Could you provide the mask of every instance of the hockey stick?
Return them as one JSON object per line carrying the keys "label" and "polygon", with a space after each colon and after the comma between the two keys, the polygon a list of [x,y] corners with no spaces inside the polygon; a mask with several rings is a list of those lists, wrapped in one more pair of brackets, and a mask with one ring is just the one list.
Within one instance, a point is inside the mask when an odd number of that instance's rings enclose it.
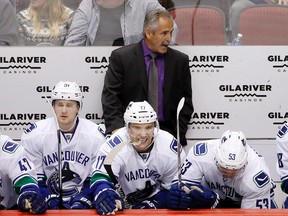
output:
{"label": "hockey stick", "polygon": [[176,117],[177,119],[177,141],[178,141],[177,145],[177,149],[178,165],[178,185],[180,189],[181,183],[181,165],[182,167],[181,158],[181,150],[180,137],[180,133],[179,118],[180,112],[183,107],[185,100],[184,96],[179,102],[177,108],[177,113]]}
{"label": "hockey stick", "polygon": [[130,142],[128,141],[126,141],[121,143],[116,146],[109,152],[104,161],[104,167],[106,170],[110,178],[115,185],[118,184],[119,184],[118,181],[115,176],[113,172],[111,167],[112,165],[113,160],[118,152],[127,144]]}
{"label": "hockey stick", "polygon": [[110,178],[114,184],[118,192],[121,197],[125,202],[126,207],[128,208],[130,207],[130,203],[126,200],[126,197],[122,189],[120,184],[114,174],[112,168],[112,164],[113,160],[118,152],[126,145],[131,141],[124,141],[116,146],[109,152],[104,161],[104,167],[106,170]]}
{"label": "hockey stick", "polygon": [[57,133],[58,149],[58,169],[59,187],[59,204],[60,210],[63,206],[63,202],[62,197],[63,199],[62,188],[62,184],[63,186],[62,179],[62,159],[61,154],[62,156],[61,139],[61,132],[57,118],[56,114],[54,110],[50,100],[45,96],[46,101],[49,105],[52,110],[52,111],[55,121],[57,129]]}

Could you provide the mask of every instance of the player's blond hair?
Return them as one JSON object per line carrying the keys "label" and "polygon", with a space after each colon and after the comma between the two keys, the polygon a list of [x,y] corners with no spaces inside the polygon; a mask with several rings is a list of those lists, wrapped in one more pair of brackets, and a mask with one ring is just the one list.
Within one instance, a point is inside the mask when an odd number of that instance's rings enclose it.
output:
{"label": "player's blond hair", "polygon": [[[48,27],[51,33],[49,38],[54,38],[58,36],[59,36],[60,31],[59,30],[59,25],[60,25],[69,21],[70,14],[65,6],[62,2],[62,0],[46,0],[46,2],[42,10],[43,10],[47,11],[48,21]],[[34,8],[30,5],[28,8],[28,15],[32,22],[35,30],[35,37],[39,34],[41,29],[43,28],[43,24],[41,21],[41,17],[39,12]]]}

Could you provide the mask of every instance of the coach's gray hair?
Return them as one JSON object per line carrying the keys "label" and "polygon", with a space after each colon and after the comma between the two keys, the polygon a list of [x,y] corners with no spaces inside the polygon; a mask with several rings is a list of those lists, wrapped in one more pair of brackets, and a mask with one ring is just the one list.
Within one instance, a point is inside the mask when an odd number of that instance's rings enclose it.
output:
{"label": "coach's gray hair", "polygon": [[171,20],[171,22],[173,22],[173,18],[172,16],[167,10],[163,9],[155,9],[157,10],[153,10],[147,14],[146,14],[144,22],[143,30],[144,38],[145,36],[145,31],[147,28],[152,29],[150,30],[154,32],[157,31],[159,20],[160,17],[166,18]]}

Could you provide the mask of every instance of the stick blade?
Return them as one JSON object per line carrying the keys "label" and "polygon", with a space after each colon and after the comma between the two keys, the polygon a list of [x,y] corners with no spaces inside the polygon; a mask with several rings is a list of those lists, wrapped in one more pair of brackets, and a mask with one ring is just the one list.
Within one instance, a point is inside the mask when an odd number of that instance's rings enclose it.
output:
{"label": "stick blade", "polygon": [[118,152],[126,145],[131,141],[128,140],[126,141],[124,141],[113,148],[107,155],[104,161],[104,167],[108,174],[110,178],[115,185],[118,184],[118,181],[115,176],[112,169],[112,164],[113,160]]}

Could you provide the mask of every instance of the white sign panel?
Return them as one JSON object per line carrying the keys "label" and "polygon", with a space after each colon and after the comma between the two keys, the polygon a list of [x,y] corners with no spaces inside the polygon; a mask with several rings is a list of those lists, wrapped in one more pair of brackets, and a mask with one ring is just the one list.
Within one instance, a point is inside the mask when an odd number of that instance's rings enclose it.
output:
{"label": "white sign panel", "polygon": [[[221,46],[180,46],[175,48],[189,55],[190,61],[190,68],[192,77],[193,99],[195,111],[191,119],[187,136],[188,140],[199,140],[213,138],[218,138],[226,129],[237,130],[242,130],[249,139],[260,140],[264,139],[268,140],[274,139],[278,129],[288,116],[288,99],[285,95],[288,91],[288,63],[288,57],[285,47],[242,46],[237,47]],[[20,139],[22,132],[29,124],[53,115],[51,110],[44,96],[49,97],[53,86],[60,81],[68,80],[77,82],[81,86],[84,97],[84,105],[80,115],[97,123],[102,122],[101,93],[105,74],[109,61],[110,52],[116,47],[11,47],[0,49],[0,82],[1,90],[0,99],[1,103],[0,118],[0,130],[15,139]]]}

